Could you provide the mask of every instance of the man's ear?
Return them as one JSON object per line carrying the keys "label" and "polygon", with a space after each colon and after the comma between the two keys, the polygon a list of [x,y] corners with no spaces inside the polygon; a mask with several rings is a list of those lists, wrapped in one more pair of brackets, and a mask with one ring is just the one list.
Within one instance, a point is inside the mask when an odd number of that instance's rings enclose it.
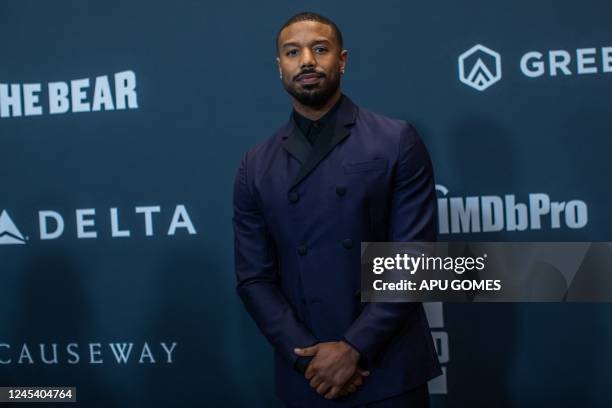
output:
{"label": "man's ear", "polygon": [[280,64],[280,58],[278,57],[275,58],[278,68],[280,77],[282,78],[282,70]]}
{"label": "man's ear", "polygon": [[344,73],[346,69],[346,67],[348,60],[348,51],[346,50],[342,50],[340,54],[340,69],[342,73]]}

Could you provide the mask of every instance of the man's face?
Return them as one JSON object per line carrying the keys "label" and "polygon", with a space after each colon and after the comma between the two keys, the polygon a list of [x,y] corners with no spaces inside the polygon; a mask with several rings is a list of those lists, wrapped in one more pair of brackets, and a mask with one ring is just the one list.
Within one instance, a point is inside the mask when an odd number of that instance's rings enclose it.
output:
{"label": "man's face", "polygon": [[303,105],[317,107],[324,105],[339,88],[341,71],[343,71],[346,63],[347,52],[340,49],[337,39],[331,26],[314,21],[301,21],[292,24],[281,31],[278,42],[279,54],[277,61],[283,84],[288,93]]}

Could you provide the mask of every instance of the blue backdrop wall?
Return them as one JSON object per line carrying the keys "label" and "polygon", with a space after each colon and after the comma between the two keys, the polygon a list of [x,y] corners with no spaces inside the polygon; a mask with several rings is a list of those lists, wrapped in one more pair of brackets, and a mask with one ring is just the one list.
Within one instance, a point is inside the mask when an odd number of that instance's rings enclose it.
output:
{"label": "blue backdrop wall", "polygon": [[[420,131],[434,161],[439,197],[441,240],[510,241],[610,241],[612,194],[610,188],[612,145],[612,5],[608,0],[572,1],[504,1],[269,2],[265,4],[231,0],[220,2],[14,2],[0,6],[0,312],[0,385],[75,385],[83,406],[278,406],[273,393],[271,350],[246,313],[234,290],[231,193],[235,170],[244,151],[268,137],[290,114],[290,103],[277,77],[274,42],[277,30],[289,16],[304,9],[320,12],[336,21],[344,33],[349,62],[342,89],[357,103],[368,109],[412,122]],[[607,304],[432,304],[427,309],[445,375],[430,384],[434,406],[611,406],[612,308]]]}

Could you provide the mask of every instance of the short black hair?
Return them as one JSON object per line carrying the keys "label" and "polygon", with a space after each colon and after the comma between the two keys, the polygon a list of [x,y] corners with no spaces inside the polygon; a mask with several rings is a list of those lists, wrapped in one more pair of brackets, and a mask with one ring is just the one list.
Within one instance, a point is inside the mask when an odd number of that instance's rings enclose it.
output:
{"label": "short black hair", "polygon": [[301,12],[291,17],[280,29],[277,34],[276,39],[276,44],[277,52],[279,51],[279,47],[278,40],[279,42],[280,33],[287,27],[297,22],[304,21],[315,21],[330,26],[335,35],[341,50],[343,49],[343,39],[341,31],[338,27],[333,21],[326,17],[320,14],[312,12]]}

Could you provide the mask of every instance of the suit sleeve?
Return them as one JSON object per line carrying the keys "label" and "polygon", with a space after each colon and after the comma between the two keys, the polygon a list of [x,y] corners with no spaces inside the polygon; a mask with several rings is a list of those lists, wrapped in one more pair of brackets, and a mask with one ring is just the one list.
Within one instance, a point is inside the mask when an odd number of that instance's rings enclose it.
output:
{"label": "suit sleeve", "polygon": [[[416,130],[408,123],[401,132],[398,162],[395,177],[391,207],[389,239],[392,242],[435,242],[437,237],[437,228],[436,219],[437,215],[435,185],[431,161],[427,151]],[[376,359],[386,344],[411,317],[416,312],[418,303],[381,303],[367,303],[360,315],[346,332],[343,338],[359,351],[370,366]]]}
{"label": "suit sleeve", "polygon": [[233,221],[235,240],[235,269],[237,280],[237,291],[249,313],[265,336],[275,349],[294,366],[298,357],[292,350],[296,347],[307,347],[317,342],[316,338],[298,321],[292,308],[284,296],[279,286],[277,253],[274,242],[265,223],[261,210],[251,191],[247,174],[247,155],[244,156],[235,179],[233,205],[234,212]]}

